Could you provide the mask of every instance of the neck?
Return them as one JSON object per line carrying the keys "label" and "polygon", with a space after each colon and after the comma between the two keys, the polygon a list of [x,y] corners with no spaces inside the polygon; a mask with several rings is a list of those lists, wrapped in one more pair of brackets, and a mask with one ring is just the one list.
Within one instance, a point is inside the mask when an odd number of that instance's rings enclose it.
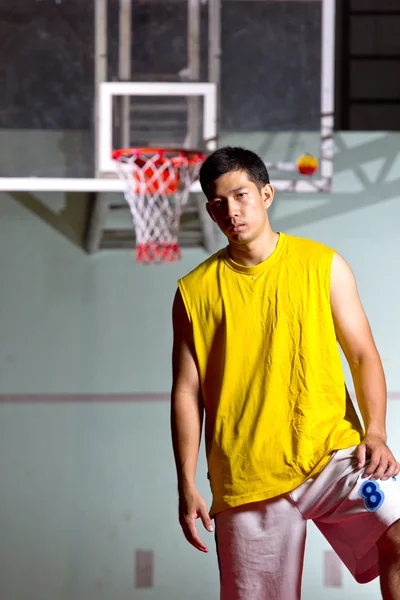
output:
{"label": "neck", "polygon": [[229,246],[229,253],[232,260],[239,264],[246,266],[254,266],[264,261],[272,254],[275,249],[279,239],[279,234],[275,232],[270,228],[266,228],[262,234],[258,238],[247,244],[236,244],[230,241]]}

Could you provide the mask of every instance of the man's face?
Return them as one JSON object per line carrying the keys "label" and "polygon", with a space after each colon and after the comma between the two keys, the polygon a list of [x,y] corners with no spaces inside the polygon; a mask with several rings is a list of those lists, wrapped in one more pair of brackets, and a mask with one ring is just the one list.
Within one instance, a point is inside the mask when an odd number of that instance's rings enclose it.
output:
{"label": "man's face", "polygon": [[207,209],[210,215],[231,243],[246,244],[257,238],[264,230],[265,226],[268,222],[267,209],[273,200],[273,188],[268,184],[259,190],[256,184],[249,180],[246,171],[232,171],[221,176],[209,187]]}

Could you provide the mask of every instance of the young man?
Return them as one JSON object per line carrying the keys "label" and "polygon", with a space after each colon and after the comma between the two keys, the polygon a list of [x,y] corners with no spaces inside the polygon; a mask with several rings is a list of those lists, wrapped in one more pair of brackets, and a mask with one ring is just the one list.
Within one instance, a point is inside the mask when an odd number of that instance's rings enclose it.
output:
{"label": "young man", "polygon": [[[383,599],[400,600],[400,480],[396,480],[400,467],[386,443],[386,388],[382,366],[350,267],[339,254],[319,243],[272,231],[267,213],[275,195],[264,162],[248,149],[226,147],[214,152],[201,167],[200,181],[207,200],[207,211],[228,239],[228,247],[216,253],[179,281],[173,308],[174,343],[171,424],[178,479],[180,524],[187,539],[199,551],[208,552],[196,529],[197,517],[210,532],[215,518],[222,600],[299,600],[307,520],[312,519],[359,583],[367,582],[380,574]],[[210,513],[196,488],[195,475],[204,412],[206,450],[213,501]],[[349,364],[364,425],[360,424],[345,387],[338,341]]]}

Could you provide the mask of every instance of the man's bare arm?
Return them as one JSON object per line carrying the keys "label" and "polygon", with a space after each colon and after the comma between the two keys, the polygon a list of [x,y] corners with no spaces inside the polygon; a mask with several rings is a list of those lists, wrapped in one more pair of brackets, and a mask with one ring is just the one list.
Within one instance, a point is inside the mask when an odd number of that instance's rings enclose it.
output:
{"label": "man's bare arm", "polygon": [[179,289],[175,296],[173,307],[173,381],[171,397],[171,430],[178,482],[180,523],[188,541],[199,550],[207,552],[207,548],[198,535],[196,527],[196,519],[200,517],[207,530],[212,531],[212,523],[207,510],[205,502],[196,489],[196,472],[202,428],[203,415],[204,411],[201,396],[199,378],[195,357],[192,330]]}
{"label": "man's bare arm", "polygon": [[356,393],[357,401],[363,418],[366,436],[358,450],[359,468],[364,467],[367,456],[371,459],[368,467],[365,472],[366,476],[372,475],[376,479],[386,479],[399,473],[400,466],[386,445],[386,384],[382,364],[372,334],[369,323],[361,303],[358,293],[355,278],[348,264],[340,255],[335,254],[333,258],[331,276],[331,305],[337,338],[347,360],[351,371]]}
{"label": "man's bare arm", "polygon": [[202,427],[203,413],[203,408],[200,396],[199,381],[197,367],[195,362],[192,335],[192,331],[181,296],[179,289],[175,296],[173,307],[173,331],[174,335],[172,361],[173,373],[173,382],[171,400],[171,423],[173,443],[179,488],[188,485],[195,486],[195,478]]}

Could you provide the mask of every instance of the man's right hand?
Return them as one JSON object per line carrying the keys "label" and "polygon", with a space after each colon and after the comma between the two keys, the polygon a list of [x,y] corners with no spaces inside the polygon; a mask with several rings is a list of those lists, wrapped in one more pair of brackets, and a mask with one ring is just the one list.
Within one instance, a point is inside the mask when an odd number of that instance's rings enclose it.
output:
{"label": "man's right hand", "polygon": [[196,524],[196,519],[200,518],[206,530],[212,532],[214,528],[204,500],[195,487],[187,488],[179,491],[179,521],[187,541],[197,549],[203,552],[208,552],[208,548],[201,539],[198,534]]}

